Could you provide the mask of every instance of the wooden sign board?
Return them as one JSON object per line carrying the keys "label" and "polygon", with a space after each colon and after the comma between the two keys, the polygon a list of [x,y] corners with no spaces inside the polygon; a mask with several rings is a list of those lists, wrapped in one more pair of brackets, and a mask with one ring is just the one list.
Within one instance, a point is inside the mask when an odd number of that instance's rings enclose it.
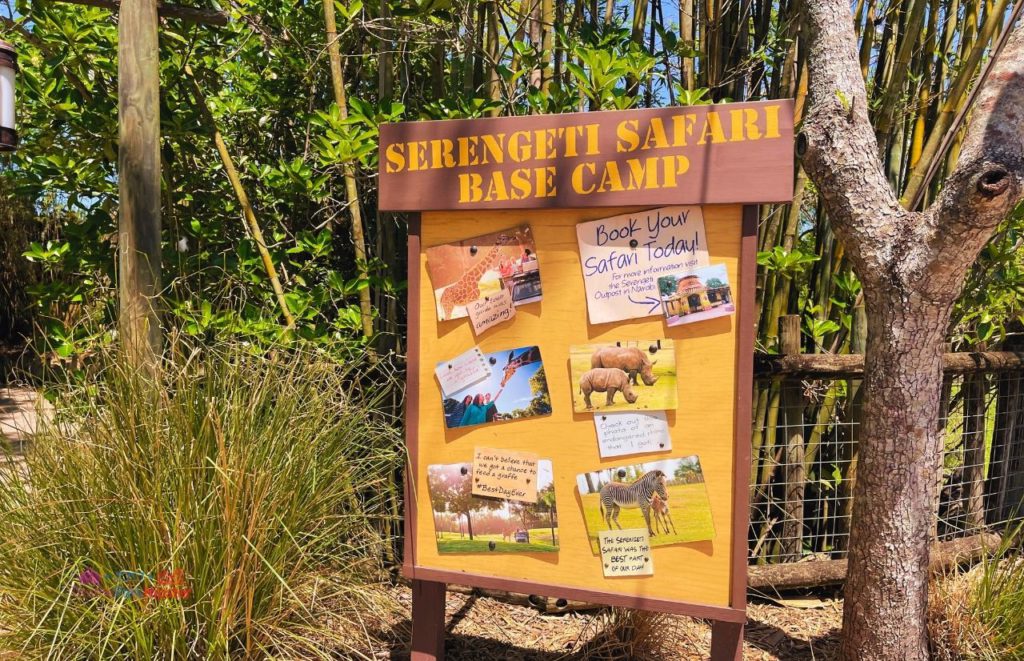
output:
{"label": "wooden sign board", "polygon": [[[788,200],[792,190],[792,106],[789,102],[405,124],[381,128],[381,209],[420,210],[410,221],[407,439],[410,457],[407,485],[404,573],[413,580],[414,659],[434,659],[443,655],[444,584],[448,583],[691,615],[714,620],[713,657],[734,659],[741,646],[745,607],[757,221],[757,207],[746,203]],[[603,324],[590,324],[577,229],[578,224],[634,212],[640,219],[653,205],[701,205],[708,255],[717,281],[689,304],[714,298],[717,312],[693,323],[679,323],[688,300],[664,302],[658,314]],[[626,190],[585,197],[558,187],[550,197],[462,202],[458,175],[504,173],[496,150],[508,148],[516,131],[551,131],[531,140],[577,132],[575,147],[546,148],[544,168],[554,168],[551,180],[568,186],[579,163],[625,159],[616,144],[656,119],[695,129],[686,145],[664,147],[667,156],[688,158],[691,168],[673,183],[638,195]],[[641,351],[658,358],[653,371],[660,385],[649,385],[640,370],[633,405],[620,393],[610,397],[616,408],[635,408],[657,401],[656,390],[670,388],[674,408],[665,412],[671,442],[665,451],[601,458],[594,416],[609,405],[605,392],[592,393],[593,411],[573,412],[582,382],[570,348],[641,341]],[[669,473],[668,502],[676,509],[683,498],[700,516],[673,516],[673,533],[650,537],[650,572],[607,577],[597,539],[607,520],[590,510],[599,505],[598,486],[613,480],[628,483],[655,470]],[[475,335],[469,319],[459,315],[457,305],[494,285],[483,280],[449,295],[431,279],[427,248],[449,244],[464,246],[470,266],[489,258],[500,272],[510,239],[500,232],[529,225],[529,245],[516,262],[527,279],[538,280],[536,298],[520,298],[514,318]],[[474,457],[479,447],[536,455],[538,499],[527,523],[514,525],[520,505],[493,503],[471,505],[479,529],[470,544],[465,502]],[[492,380],[442,398],[435,369],[476,346],[491,364]],[[713,142],[708,120],[671,118],[718,112],[721,131],[743,130],[745,145],[736,151],[732,142]],[[489,166],[460,165],[460,151],[448,157],[446,143],[473,142],[490,158]],[[535,397],[515,404],[505,398],[517,368],[529,375]],[[622,528],[636,528],[640,509],[622,509]],[[405,170],[387,173],[389,155],[404,154]],[[593,154],[585,153],[584,142],[592,140]]]}

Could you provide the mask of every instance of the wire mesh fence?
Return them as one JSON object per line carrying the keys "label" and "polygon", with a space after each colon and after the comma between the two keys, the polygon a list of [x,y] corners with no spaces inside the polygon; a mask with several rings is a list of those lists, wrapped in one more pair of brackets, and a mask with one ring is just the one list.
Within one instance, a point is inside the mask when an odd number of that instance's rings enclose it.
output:
{"label": "wire mesh fence", "polygon": [[[857,474],[861,387],[860,377],[817,379],[790,377],[757,380],[755,391],[755,427],[753,431],[751,486],[751,521],[748,537],[749,561],[754,564],[845,558],[849,535],[853,488]],[[946,375],[941,420],[935,421],[944,434],[944,459],[936,480],[941,482],[934,537],[942,541],[974,534],[1015,520],[1024,492],[1024,373],[1018,370]]]}

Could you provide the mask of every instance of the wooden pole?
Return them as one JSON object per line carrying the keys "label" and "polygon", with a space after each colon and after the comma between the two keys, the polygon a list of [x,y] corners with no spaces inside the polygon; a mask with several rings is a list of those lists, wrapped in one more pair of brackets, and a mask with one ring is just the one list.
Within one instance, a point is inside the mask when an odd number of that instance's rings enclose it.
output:
{"label": "wooden pole", "polygon": [[121,335],[129,360],[154,370],[162,350],[162,334],[157,300],[161,289],[161,195],[161,166],[159,148],[159,76],[158,17],[156,0],[125,0],[120,5],[118,28],[119,147],[118,170],[120,204],[119,209],[118,279]]}

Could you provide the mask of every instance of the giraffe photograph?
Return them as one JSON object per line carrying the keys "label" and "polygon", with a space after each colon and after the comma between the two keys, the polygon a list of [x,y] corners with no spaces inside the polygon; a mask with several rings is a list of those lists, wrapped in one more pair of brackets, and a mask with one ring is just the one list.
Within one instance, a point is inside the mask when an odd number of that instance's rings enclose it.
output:
{"label": "giraffe photograph", "polygon": [[428,470],[428,488],[434,523],[438,553],[496,553],[557,552],[559,547],[558,521],[551,459],[540,459],[537,466],[537,503],[531,503],[474,495],[472,491],[472,463],[429,465]]}
{"label": "giraffe photograph", "polygon": [[509,290],[515,306],[536,302],[542,299],[539,265],[533,235],[528,224],[466,239],[458,242],[431,247],[426,250],[427,268],[434,291],[438,320],[443,321],[468,317],[468,304],[504,290]]}
{"label": "giraffe photograph", "polygon": [[711,540],[715,535],[710,504],[698,455],[692,455],[687,457],[615,467],[579,474],[576,479],[589,540],[594,554],[599,553],[598,534],[601,530],[647,528],[651,547]]}
{"label": "giraffe photograph", "polygon": [[451,428],[471,426],[548,415],[552,412],[551,401],[539,347],[531,346],[482,354],[491,369],[491,376],[455,392],[443,399],[443,409],[446,427]]}
{"label": "giraffe photograph", "polygon": [[707,267],[694,269],[688,272],[660,277],[658,279],[658,287],[667,326],[671,327],[731,315],[736,310],[725,264],[716,264]]}
{"label": "giraffe photograph", "polygon": [[674,341],[669,339],[627,340],[570,346],[570,372],[574,409],[576,413],[597,412],[671,410],[677,408],[677,385],[675,348]]}

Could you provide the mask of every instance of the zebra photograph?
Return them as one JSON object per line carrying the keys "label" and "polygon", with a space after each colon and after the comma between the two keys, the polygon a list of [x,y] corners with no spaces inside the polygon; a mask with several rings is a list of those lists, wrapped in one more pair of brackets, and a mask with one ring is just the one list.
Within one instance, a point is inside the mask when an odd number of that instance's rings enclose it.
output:
{"label": "zebra photograph", "polygon": [[714,529],[709,501],[698,455],[688,457],[621,466],[584,473],[577,476],[577,484],[589,539],[594,553],[599,553],[598,534],[601,530],[647,528],[651,547],[710,540],[714,538]]}

